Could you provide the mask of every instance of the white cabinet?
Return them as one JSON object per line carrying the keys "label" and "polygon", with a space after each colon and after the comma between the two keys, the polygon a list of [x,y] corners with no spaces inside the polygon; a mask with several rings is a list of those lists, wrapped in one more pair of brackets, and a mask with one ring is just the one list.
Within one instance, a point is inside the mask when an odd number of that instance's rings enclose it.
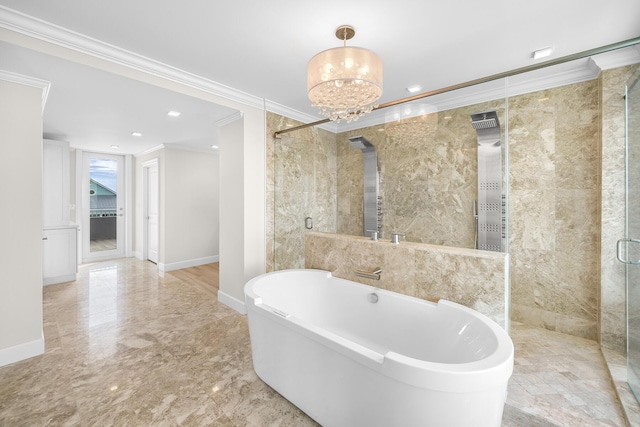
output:
{"label": "white cabinet", "polygon": [[65,227],[45,228],[43,234],[43,285],[47,285],[76,280],[77,266],[76,258],[77,229],[74,225]]}
{"label": "white cabinet", "polygon": [[43,285],[72,281],[76,279],[77,265],[77,227],[70,224],[70,150],[68,142],[48,140],[43,140],[43,147]]}
{"label": "white cabinet", "polygon": [[45,227],[50,226],[69,225],[70,219],[69,207],[70,201],[70,152],[69,143],[63,141],[43,140],[43,223]]}

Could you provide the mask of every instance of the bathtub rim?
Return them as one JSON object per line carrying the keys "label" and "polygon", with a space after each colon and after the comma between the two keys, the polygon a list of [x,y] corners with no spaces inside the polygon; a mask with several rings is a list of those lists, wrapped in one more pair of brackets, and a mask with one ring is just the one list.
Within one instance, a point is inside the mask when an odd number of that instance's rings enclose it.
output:
{"label": "bathtub rim", "polygon": [[[460,304],[443,299],[434,302],[411,296],[336,277],[329,271],[314,269],[289,269],[265,273],[249,280],[245,286],[245,296],[248,315],[255,313],[290,329],[294,329],[309,338],[362,363],[396,380],[419,387],[425,387],[425,383],[431,389],[449,392],[457,392],[461,389],[467,391],[482,391],[493,386],[499,386],[506,383],[513,372],[514,350],[513,342],[506,331],[494,321],[475,310]],[[390,350],[383,354],[343,337],[338,334],[315,325],[309,321],[285,312],[262,302],[262,298],[253,288],[260,280],[272,275],[284,275],[297,273],[316,274],[329,279],[334,279],[383,294],[389,294],[395,297],[416,301],[422,304],[462,311],[486,325],[497,340],[496,349],[483,359],[459,363],[444,363],[418,359],[403,355]],[[473,377],[473,384],[468,383]]]}

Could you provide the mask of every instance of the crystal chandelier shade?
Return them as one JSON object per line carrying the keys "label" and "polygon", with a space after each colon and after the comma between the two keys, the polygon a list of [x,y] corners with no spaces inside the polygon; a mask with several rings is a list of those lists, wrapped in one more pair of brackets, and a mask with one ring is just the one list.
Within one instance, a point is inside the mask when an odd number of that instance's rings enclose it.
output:
{"label": "crystal chandelier shade", "polygon": [[[381,59],[373,52],[363,48],[344,46],[323,51],[314,56],[308,63],[307,84],[308,95],[313,105],[319,108],[320,114],[336,122],[343,120],[350,122],[371,111],[376,107],[383,90],[383,69]],[[340,33],[342,27],[336,33],[337,37]]]}

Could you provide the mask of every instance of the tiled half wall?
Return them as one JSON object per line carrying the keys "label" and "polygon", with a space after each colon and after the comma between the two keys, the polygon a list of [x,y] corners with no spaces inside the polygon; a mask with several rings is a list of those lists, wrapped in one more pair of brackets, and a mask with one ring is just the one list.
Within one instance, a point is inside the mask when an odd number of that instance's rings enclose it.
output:
{"label": "tiled half wall", "polygon": [[[374,241],[364,237],[325,233],[310,232],[306,234],[305,245],[305,267],[330,271],[334,276],[435,302],[443,298],[470,307],[487,316],[508,330],[508,255],[503,253],[480,251],[469,249],[405,242],[393,244],[386,240]],[[381,267],[380,280],[369,279],[356,276],[355,270],[371,271]]]}

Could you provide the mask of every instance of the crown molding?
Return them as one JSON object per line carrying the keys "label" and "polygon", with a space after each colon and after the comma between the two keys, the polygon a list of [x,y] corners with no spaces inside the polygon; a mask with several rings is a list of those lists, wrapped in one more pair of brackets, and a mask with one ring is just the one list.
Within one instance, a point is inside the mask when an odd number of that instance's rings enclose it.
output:
{"label": "crown molding", "polygon": [[235,111],[235,112],[221,119],[214,121],[214,125],[218,127],[218,128],[231,123],[235,121],[239,120],[243,118],[243,113],[239,111]]}
{"label": "crown molding", "polygon": [[2,80],[24,85],[34,87],[42,90],[42,110],[44,110],[50,89],[51,83],[47,81],[3,70],[0,70],[0,80]]}
{"label": "crown molding", "polygon": [[163,63],[56,25],[2,6],[0,6],[0,27],[21,34],[78,52],[103,60],[120,65],[215,95],[236,102],[252,107],[262,109],[264,104],[263,99],[255,96]]}
{"label": "crown molding", "polygon": [[199,148],[190,146],[180,145],[180,143],[164,143],[163,146],[166,149],[173,150],[190,152],[208,155],[212,155],[214,156],[219,154],[219,150],[211,148]]}
{"label": "crown molding", "polygon": [[539,91],[567,85],[579,83],[595,79],[600,75],[601,69],[591,58],[586,58],[555,66],[551,73],[546,69],[542,69],[510,77],[508,83],[508,96],[515,96]]}
{"label": "crown molding", "polygon": [[[255,108],[268,111],[306,123],[315,122],[318,118],[271,101],[243,92],[191,73],[50,23],[0,5],[0,27],[21,34],[151,75],[208,93],[232,101]],[[602,54],[587,59],[575,61],[548,69],[542,69],[509,78],[508,88],[503,82],[493,86],[491,82],[425,98],[416,102],[434,107],[437,112],[488,101],[516,95],[592,80],[603,70],[634,64],[640,62],[640,45],[630,47]],[[380,114],[384,109],[363,117],[355,122],[338,124],[330,122],[317,126],[334,133],[387,123],[387,118],[394,115]],[[50,83],[29,78],[20,83],[43,88],[43,109],[49,91]]]}
{"label": "crown molding", "polygon": [[636,45],[631,47],[597,55],[591,58],[598,67],[602,70],[608,70],[634,64],[640,63],[640,45]]}
{"label": "crown molding", "polygon": [[145,150],[139,153],[134,154],[134,157],[141,157],[163,149],[166,148],[164,144],[160,144]]}
{"label": "crown molding", "polygon": [[[507,96],[515,96],[596,79],[602,71],[623,66],[640,63],[640,45],[634,46],[559,65],[509,77],[507,80],[498,80],[424,98],[413,103],[401,104],[395,108],[401,111],[408,106],[427,105],[434,111],[443,111],[503,98]],[[380,114],[387,109],[376,111],[349,124],[339,124],[337,132],[343,132],[386,123],[392,121],[398,120],[395,114]],[[400,112],[402,119],[420,115],[417,108],[411,113]]]}
{"label": "crown molding", "polygon": [[[316,122],[322,119],[290,108],[270,100],[265,100],[265,109],[270,112],[304,123]],[[328,122],[317,126],[318,127],[334,133],[338,133],[339,125],[334,122]]]}

